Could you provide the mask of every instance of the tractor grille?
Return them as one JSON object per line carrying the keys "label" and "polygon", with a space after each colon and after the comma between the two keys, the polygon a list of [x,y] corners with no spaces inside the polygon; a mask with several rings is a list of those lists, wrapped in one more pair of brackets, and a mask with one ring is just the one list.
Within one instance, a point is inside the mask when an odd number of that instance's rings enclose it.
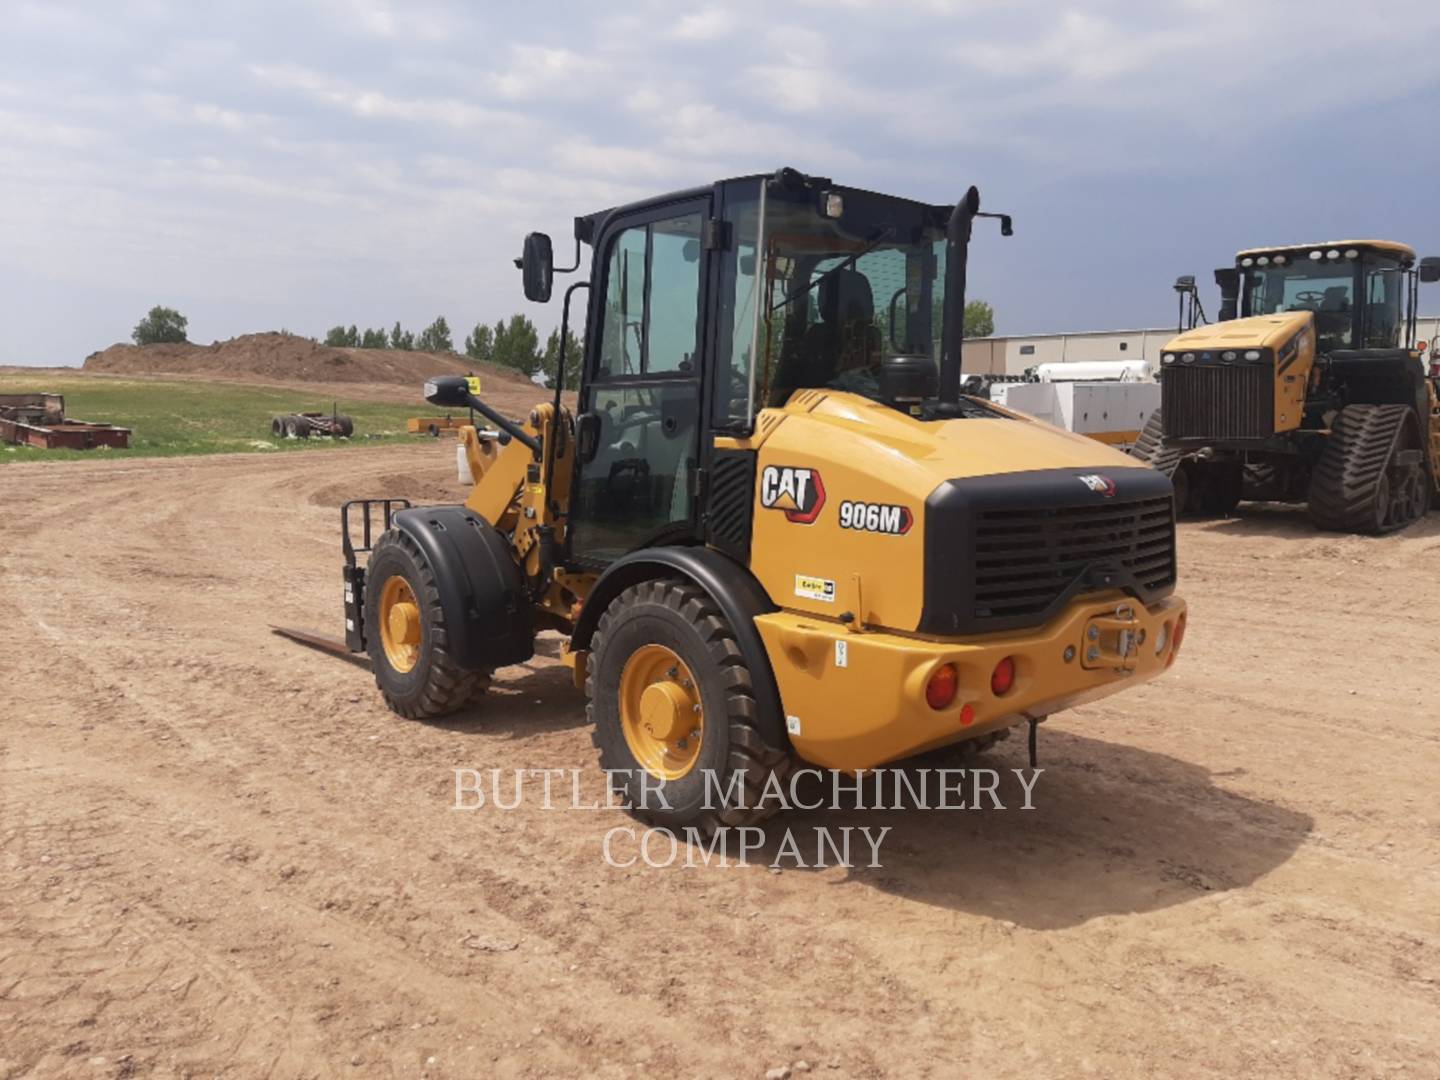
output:
{"label": "tractor grille", "polygon": [[1173,585],[1176,574],[1171,497],[1161,496],[1127,502],[1042,509],[1023,508],[979,510],[975,527],[975,572],[972,618],[977,623],[1043,614],[1083,579],[1097,588],[1103,587],[1098,575],[1117,567],[1148,595]]}
{"label": "tractor grille", "polygon": [[1168,367],[1162,377],[1162,410],[1164,437],[1174,439],[1200,439],[1213,440],[1266,438],[1274,431],[1274,377],[1270,364],[1202,364]]}

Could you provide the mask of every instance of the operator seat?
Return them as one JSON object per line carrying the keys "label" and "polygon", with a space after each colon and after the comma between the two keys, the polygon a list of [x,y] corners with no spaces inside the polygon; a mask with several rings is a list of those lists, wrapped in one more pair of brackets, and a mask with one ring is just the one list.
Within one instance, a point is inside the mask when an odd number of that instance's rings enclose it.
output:
{"label": "operator seat", "polygon": [[1343,312],[1349,310],[1349,286],[1332,286],[1325,288],[1319,310],[1323,312]]}
{"label": "operator seat", "polygon": [[874,307],[873,294],[867,277],[859,271],[849,268],[832,272],[818,286],[818,311],[821,319],[807,330],[805,340],[808,382],[803,385],[820,386],[829,384],[838,375],[844,372],[879,367],[882,355],[881,335],[874,324]]}

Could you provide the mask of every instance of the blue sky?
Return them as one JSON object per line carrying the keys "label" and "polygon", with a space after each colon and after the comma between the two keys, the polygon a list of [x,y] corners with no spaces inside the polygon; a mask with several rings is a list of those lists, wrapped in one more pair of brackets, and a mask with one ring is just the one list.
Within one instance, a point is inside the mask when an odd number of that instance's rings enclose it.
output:
{"label": "blue sky", "polygon": [[[572,216],[652,193],[786,164],[848,183],[946,203],[974,181],[991,209],[1016,215],[1014,239],[983,229],[972,254],[971,293],[993,301],[1000,333],[1164,325],[1174,317],[1170,284],[1178,273],[1205,274],[1245,245],[1381,234],[1440,255],[1440,2],[1126,0],[1078,5],[1010,0],[840,0],[688,5],[632,1],[495,5],[357,0],[74,4],[5,2],[0,70],[0,363],[69,364],[122,339],[151,304],[178,306],[197,342],[273,328],[318,335],[335,323],[421,326],[442,313],[457,332],[521,309],[548,328],[559,309],[525,304],[511,260],[531,228],[568,238]],[[1432,286],[1421,308],[1440,312],[1440,288]]]}

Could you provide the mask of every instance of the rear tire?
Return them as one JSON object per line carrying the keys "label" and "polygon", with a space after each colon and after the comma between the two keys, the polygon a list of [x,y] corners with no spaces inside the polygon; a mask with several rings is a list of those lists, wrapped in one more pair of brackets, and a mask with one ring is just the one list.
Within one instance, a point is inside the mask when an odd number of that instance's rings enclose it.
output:
{"label": "rear tire", "polygon": [[[377,685],[389,709],[405,718],[419,720],[432,719],[460,710],[482,695],[489,686],[490,672],[461,669],[451,654],[435,573],[414,540],[400,529],[387,530],[375,544],[365,574],[364,616],[366,641]],[[401,632],[399,625],[408,622],[404,616],[389,621],[385,603],[387,588],[414,603],[412,633]],[[392,594],[390,610],[397,606]],[[419,640],[407,643],[407,638],[416,636]]]}
{"label": "rear tire", "polygon": [[283,438],[286,434],[285,418],[281,416],[272,417],[271,430],[271,436],[277,438]]}
{"label": "rear tire", "polygon": [[1321,529],[1375,535],[1401,530],[1423,517],[1429,508],[1432,481],[1424,464],[1424,449],[1414,409],[1404,405],[1361,405],[1346,406],[1336,415],[1324,449],[1314,471],[1308,495],[1308,511],[1313,522]]}
{"label": "rear tire", "polygon": [[[780,809],[774,800],[759,802],[765,787],[787,779],[794,761],[788,745],[774,746],[765,741],[758,725],[755,681],[730,624],[708,593],[688,581],[665,578],[642,582],[621,592],[603,613],[594,636],[586,676],[587,714],[602,768],[609,772],[612,789],[621,794],[634,815],[647,823],[671,828],[696,827],[707,838],[723,827],[754,826]],[[638,689],[664,699],[657,687],[680,704],[675,710],[678,736],[656,742],[634,728],[639,701],[622,702],[622,692]],[[663,661],[645,685],[634,688],[626,674],[632,664],[651,662],[668,651],[679,661],[667,667]],[[694,705],[699,704],[698,739],[687,728]],[[678,689],[668,684],[693,682],[694,686]]]}
{"label": "rear tire", "polygon": [[354,423],[352,418],[345,414],[339,414],[336,418],[336,433],[338,437],[343,437],[347,438],[353,435],[354,429]]}

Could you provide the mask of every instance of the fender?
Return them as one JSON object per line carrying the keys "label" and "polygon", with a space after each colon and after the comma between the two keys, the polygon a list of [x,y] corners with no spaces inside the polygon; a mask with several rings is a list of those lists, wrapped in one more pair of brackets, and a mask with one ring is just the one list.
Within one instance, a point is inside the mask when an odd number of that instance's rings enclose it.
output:
{"label": "fender", "polygon": [[414,539],[435,574],[451,654],[461,667],[472,670],[488,669],[525,662],[534,654],[530,606],[518,568],[512,559],[507,541],[494,527],[468,508],[459,505],[421,507],[399,511],[392,519],[392,526]]}
{"label": "fender", "polygon": [[570,650],[588,649],[602,613],[621,591],[638,582],[661,576],[682,576],[707,592],[728,620],[754,680],[758,725],[766,743],[779,748],[788,744],[780,698],[769,657],[754,621],[755,617],[778,610],[756,578],[744,567],[717,550],[703,547],[668,546],[639,549],[610,564],[591,589],[572,632]]}

